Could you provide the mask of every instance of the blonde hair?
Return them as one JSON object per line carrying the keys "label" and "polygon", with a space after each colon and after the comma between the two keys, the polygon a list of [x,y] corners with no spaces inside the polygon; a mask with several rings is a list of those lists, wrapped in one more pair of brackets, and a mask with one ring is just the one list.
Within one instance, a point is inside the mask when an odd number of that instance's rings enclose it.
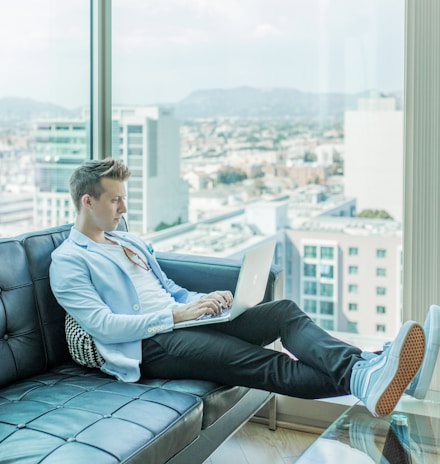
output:
{"label": "blonde hair", "polygon": [[70,193],[77,211],[80,211],[81,199],[83,195],[88,194],[97,200],[104,191],[101,182],[101,178],[109,178],[122,181],[126,181],[131,174],[127,166],[120,161],[111,158],[107,158],[102,160],[92,160],[86,161],[76,169],[71,176],[69,184],[70,188]]}

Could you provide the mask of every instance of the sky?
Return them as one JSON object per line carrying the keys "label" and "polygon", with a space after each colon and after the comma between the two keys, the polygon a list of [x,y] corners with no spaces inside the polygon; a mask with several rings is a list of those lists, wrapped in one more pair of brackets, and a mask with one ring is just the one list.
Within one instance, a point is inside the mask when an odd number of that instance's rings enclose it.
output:
{"label": "sky", "polygon": [[[195,90],[247,86],[266,88],[282,87],[314,92],[340,92],[351,93],[371,89],[387,92],[403,90],[404,0],[112,0],[112,75],[113,103],[131,104],[173,103],[181,100]],[[89,29],[90,15],[89,0],[21,0],[14,2],[0,0],[0,97],[28,97],[73,108],[87,104],[89,99]]]}

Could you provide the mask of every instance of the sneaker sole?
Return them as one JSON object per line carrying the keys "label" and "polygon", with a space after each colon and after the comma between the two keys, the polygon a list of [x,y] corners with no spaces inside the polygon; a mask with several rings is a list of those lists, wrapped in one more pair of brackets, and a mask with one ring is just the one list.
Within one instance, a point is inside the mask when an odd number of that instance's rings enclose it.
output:
{"label": "sneaker sole", "polygon": [[411,394],[418,399],[423,399],[425,398],[431,382],[434,369],[437,359],[440,346],[440,338],[439,334],[440,328],[440,307],[433,305],[430,309],[431,313],[430,316],[429,333],[425,335],[427,341],[430,340],[430,347],[426,346],[426,354],[420,371],[420,375],[416,386]]}
{"label": "sneaker sole", "polygon": [[425,340],[423,328],[419,325],[415,324],[409,329],[400,351],[398,365],[395,374],[381,395],[376,404],[375,410],[376,416],[385,416],[391,414],[406,388],[418,371],[423,360],[425,348]]}

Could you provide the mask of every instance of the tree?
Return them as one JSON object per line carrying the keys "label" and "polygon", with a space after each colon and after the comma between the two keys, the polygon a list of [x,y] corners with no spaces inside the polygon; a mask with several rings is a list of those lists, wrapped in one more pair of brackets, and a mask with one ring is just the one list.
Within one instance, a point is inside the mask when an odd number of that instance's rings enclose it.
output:
{"label": "tree", "polygon": [[169,224],[162,221],[154,228],[154,231],[159,231],[164,230],[168,228],[173,227],[182,223],[182,220],[180,216],[174,223]]}
{"label": "tree", "polygon": [[239,182],[247,178],[246,174],[243,170],[239,168],[230,167],[226,167],[217,173],[217,182],[225,184],[230,184]]}
{"label": "tree", "polygon": [[317,160],[317,155],[314,153],[308,150],[304,153],[304,162],[307,163],[316,162]]}
{"label": "tree", "polygon": [[370,218],[381,219],[393,220],[393,218],[388,212],[384,210],[372,209],[365,209],[358,214],[358,217]]}

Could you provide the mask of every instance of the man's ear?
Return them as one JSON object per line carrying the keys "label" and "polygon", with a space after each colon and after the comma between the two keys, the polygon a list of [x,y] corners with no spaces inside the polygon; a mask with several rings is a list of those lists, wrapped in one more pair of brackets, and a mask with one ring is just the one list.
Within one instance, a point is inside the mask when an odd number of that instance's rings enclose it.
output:
{"label": "man's ear", "polygon": [[83,208],[89,209],[91,206],[92,197],[88,194],[84,194],[81,198],[81,204]]}

